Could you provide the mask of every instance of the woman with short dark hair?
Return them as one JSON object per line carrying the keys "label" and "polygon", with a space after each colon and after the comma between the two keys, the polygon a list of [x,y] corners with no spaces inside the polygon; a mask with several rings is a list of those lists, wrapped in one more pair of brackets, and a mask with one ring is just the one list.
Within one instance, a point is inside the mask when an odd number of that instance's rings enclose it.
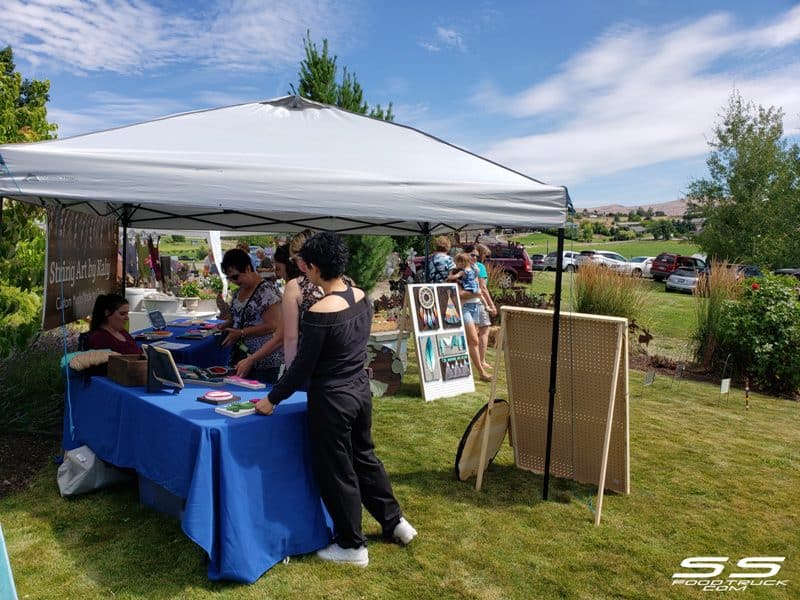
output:
{"label": "woman with short dark hair", "polygon": [[372,307],[364,292],[348,284],[343,278],[348,256],[347,246],[335,233],[322,232],[305,241],[297,255],[303,259],[306,276],[324,291],[324,296],[303,314],[301,342],[295,359],[268,395],[256,404],[256,411],[269,416],[278,404],[308,381],[308,411],[309,435],[315,474],[322,497],[334,523],[334,539],[332,544],[317,553],[321,559],[364,566],[368,566],[368,554],[361,526],[361,504],[380,523],[384,537],[405,545],[412,541],[418,532],[403,518],[383,465],[375,455],[371,432],[371,390],[365,368],[367,356],[366,349],[371,327]]}
{"label": "woman with short dark hair", "polygon": [[126,298],[118,294],[102,294],[97,297],[93,308],[87,345],[89,349],[107,349],[124,354],[142,354],[141,350],[126,329],[128,321],[129,304]]}

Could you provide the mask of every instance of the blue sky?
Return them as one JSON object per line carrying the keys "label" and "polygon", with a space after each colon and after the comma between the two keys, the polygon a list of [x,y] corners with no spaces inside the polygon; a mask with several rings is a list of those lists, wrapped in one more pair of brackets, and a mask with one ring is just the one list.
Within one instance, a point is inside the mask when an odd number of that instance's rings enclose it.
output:
{"label": "blue sky", "polygon": [[393,103],[397,122],[408,124],[552,184],[567,185],[577,208],[615,203],[633,206],[679,199],[692,179],[704,176],[711,129],[735,87],[747,101],[784,108],[786,134],[800,135],[800,4],[773,0],[712,2],[696,1],[526,1],[212,0],[158,2],[151,0],[1,0],[0,45],[12,45],[18,69],[25,77],[51,80],[50,120],[59,124],[62,137],[143,121],[173,113],[282,96],[296,80],[305,30],[310,29],[315,42],[327,38],[341,65],[356,73],[371,105]]}

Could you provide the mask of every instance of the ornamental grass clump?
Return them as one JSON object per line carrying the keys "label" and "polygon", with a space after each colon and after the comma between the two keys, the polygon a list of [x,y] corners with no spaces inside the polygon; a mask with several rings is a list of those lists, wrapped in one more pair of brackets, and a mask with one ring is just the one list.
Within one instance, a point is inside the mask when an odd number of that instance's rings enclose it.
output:
{"label": "ornamental grass clump", "polygon": [[577,312],[593,314],[623,317],[629,320],[640,318],[648,296],[648,292],[639,278],[622,275],[607,267],[600,265],[589,263],[580,266],[575,279],[575,308]]}
{"label": "ornamental grass clump", "polygon": [[739,299],[725,301],[721,307],[718,329],[718,350],[720,357],[730,354],[734,377],[738,379],[749,378],[756,387],[774,394],[794,396],[800,391],[800,300],[795,279],[777,276],[767,276],[757,280],[747,279]]}
{"label": "ornamental grass clump", "polygon": [[718,341],[721,337],[720,324],[721,313],[725,302],[735,300],[740,296],[743,286],[737,278],[737,272],[725,261],[714,260],[709,264],[709,268],[700,278],[694,294],[695,300],[695,327],[691,337],[695,347],[695,361],[709,371],[725,361],[725,355],[720,356],[718,349]]}

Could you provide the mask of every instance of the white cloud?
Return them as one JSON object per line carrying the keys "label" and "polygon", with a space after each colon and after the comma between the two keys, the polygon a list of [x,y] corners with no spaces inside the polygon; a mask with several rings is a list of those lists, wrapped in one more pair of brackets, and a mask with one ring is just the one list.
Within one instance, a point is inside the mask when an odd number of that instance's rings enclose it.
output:
{"label": "white cloud", "polygon": [[142,99],[126,97],[110,92],[95,92],[87,96],[87,108],[78,110],[69,110],[53,108],[48,109],[48,120],[59,124],[58,136],[62,138],[85,133],[98,131],[138,123],[172,114],[191,110],[188,106],[170,98],[156,98]]}
{"label": "white cloud", "polygon": [[462,35],[455,28],[441,27],[442,26],[436,28],[436,37],[444,46],[461,50],[465,50],[466,48]]}
{"label": "white cloud", "polygon": [[488,157],[553,183],[574,183],[592,177],[670,160],[694,157],[708,152],[707,138],[734,87],[747,99],[761,104],[786,107],[786,132],[797,131],[799,117],[792,113],[800,103],[800,58],[772,60],[774,51],[781,51],[800,40],[800,7],[796,7],[769,23],[749,28],[737,27],[730,16],[719,12],[692,23],[660,29],[618,27],[599,38],[591,47],[574,55],[555,76],[513,95],[504,95],[491,80],[479,84],[471,100],[486,110],[519,120],[551,122],[551,131],[499,140],[483,151]]}
{"label": "white cloud", "polygon": [[334,44],[337,32],[348,25],[347,10],[333,0],[275,0],[267,4],[258,0],[217,0],[212,10],[201,12],[193,8],[185,14],[169,12],[160,4],[143,0],[3,0],[1,43],[12,45],[17,57],[32,64],[60,67],[71,72],[109,71],[126,74],[176,63],[189,63],[224,67],[230,69],[279,69],[295,63],[302,52],[302,39],[307,30],[323,33]]}
{"label": "white cloud", "polygon": [[434,38],[419,42],[419,45],[425,49],[432,52],[437,52],[443,49],[453,49],[461,51],[466,51],[466,45],[463,34],[454,27],[450,27],[436,26],[435,31]]}

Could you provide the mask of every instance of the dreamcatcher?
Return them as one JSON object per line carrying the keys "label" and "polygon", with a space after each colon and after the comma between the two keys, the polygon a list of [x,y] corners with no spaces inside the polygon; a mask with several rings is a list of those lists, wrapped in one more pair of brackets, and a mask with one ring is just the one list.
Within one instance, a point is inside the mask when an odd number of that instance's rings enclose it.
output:
{"label": "dreamcatcher", "polygon": [[439,327],[438,318],[435,307],[435,297],[433,288],[429,287],[424,287],[419,289],[418,296],[419,302],[418,315],[420,324],[424,324],[426,329],[436,329]]}

